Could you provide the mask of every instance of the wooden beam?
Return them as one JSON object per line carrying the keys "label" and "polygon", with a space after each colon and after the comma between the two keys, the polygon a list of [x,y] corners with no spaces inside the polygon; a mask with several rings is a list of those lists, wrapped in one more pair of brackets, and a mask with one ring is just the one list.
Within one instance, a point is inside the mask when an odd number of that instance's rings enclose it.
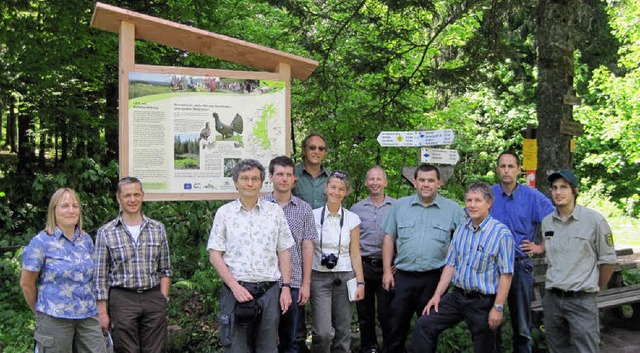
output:
{"label": "wooden beam", "polygon": [[191,52],[201,54],[231,62],[275,73],[281,63],[289,64],[291,68],[291,76],[297,79],[306,80],[318,65],[316,61],[234,38],[166,20],[105,4],[97,2],[91,22],[92,27],[119,34],[122,21],[135,25],[135,38],[145,40]]}

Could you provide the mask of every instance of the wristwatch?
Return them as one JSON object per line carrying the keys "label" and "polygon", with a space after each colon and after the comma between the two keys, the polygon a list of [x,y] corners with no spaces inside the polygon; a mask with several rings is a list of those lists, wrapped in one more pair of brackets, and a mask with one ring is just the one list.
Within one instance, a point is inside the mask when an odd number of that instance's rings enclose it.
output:
{"label": "wristwatch", "polygon": [[291,288],[290,283],[284,283],[283,281],[282,285],[283,289],[284,287]]}
{"label": "wristwatch", "polygon": [[363,285],[364,287],[365,283],[366,282],[357,282],[357,285]]}
{"label": "wristwatch", "polygon": [[494,308],[499,312],[503,312],[504,310],[504,306],[500,304],[494,304]]}

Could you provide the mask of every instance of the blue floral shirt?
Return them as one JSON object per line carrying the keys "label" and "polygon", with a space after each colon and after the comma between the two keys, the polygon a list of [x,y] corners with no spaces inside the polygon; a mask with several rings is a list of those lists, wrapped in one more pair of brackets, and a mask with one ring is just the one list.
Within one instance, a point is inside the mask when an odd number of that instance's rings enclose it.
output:
{"label": "blue floral shirt", "polygon": [[37,281],[37,299],[35,310],[57,318],[74,319],[81,319],[97,315],[97,308],[93,288],[93,279],[94,265],[92,257],[94,248],[92,239],[87,233],[81,233],[77,229],[73,240],[67,239],[58,227],[52,237],[43,231],[36,235],[24,249],[23,254],[23,269],[34,272],[39,272],[39,277]]}

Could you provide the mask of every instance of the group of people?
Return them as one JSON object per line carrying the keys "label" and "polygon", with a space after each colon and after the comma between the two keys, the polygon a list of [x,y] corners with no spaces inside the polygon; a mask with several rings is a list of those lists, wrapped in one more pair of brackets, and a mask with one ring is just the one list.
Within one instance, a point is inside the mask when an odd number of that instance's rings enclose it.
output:
{"label": "group of people", "polygon": [[[417,317],[411,342],[414,352],[436,352],[439,333],[461,321],[467,321],[476,353],[501,352],[500,328],[507,305],[513,329],[513,352],[532,352],[530,308],[535,280],[530,256],[545,253],[548,267],[543,303],[545,331],[550,352],[598,352],[599,332],[596,293],[608,283],[616,260],[610,228],[602,215],[576,204],[579,182],[569,169],[550,174],[552,203],[541,193],[517,181],[522,169],[517,154],[505,151],[497,158],[498,185],[474,181],[464,192],[464,208],[438,193],[443,183],[437,166],[422,164],[414,171],[415,194],[397,200],[386,195],[387,175],[381,166],[374,166],[366,173],[365,184],[369,195],[348,210],[343,205],[352,183],[347,172],[327,169],[323,164],[328,149],[325,139],[311,134],[302,142],[302,162],[298,165],[284,155],[271,160],[267,170],[274,192],[260,196],[267,172],[261,163],[250,158],[238,161],[231,176],[240,197],[220,207],[215,213],[207,245],[211,263],[224,283],[219,298],[218,335],[225,352],[308,352],[305,304],[310,303],[312,353],[349,352],[353,302],[357,310],[362,352],[404,352],[414,313]],[[123,178],[118,184],[116,196],[122,210],[116,219],[99,228],[95,245],[83,230],[80,200],[72,189],[60,189],[52,196],[45,229],[25,247],[21,285],[27,302],[36,314],[35,340],[41,349],[54,346],[69,352],[105,352],[105,333],[112,337],[115,352],[162,352],[166,344],[167,310],[171,271],[164,225],[145,216],[141,209],[144,193],[139,179]],[[382,346],[378,341],[376,325],[382,328]]]}
{"label": "group of people", "polygon": [[[322,164],[327,152],[326,142],[320,135],[309,135],[302,143],[302,162],[296,165],[289,157],[274,157],[268,169],[274,192],[260,197],[259,191],[266,176],[264,168],[256,160],[242,160],[234,171],[233,178],[241,198],[220,208],[215,215],[208,245],[211,261],[225,283],[220,300],[220,340],[227,352],[308,352],[304,304],[310,302],[312,328],[311,352],[349,352],[352,301],[356,302],[362,352],[404,352],[414,313],[417,317],[411,342],[414,352],[436,352],[439,333],[464,320],[471,331],[474,353],[501,352],[500,328],[507,306],[511,316],[514,352],[532,352],[530,309],[534,284],[532,255],[546,253],[548,268],[544,300],[546,335],[550,352],[598,352],[599,334],[596,294],[609,280],[616,259],[611,232],[603,217],[596,212],[577,205],[578,180],[570,170],[562,170],[549,175],[553,203],[538,191],[517,182],[522,168],[518,156],[512,152],[502,153],[497,160],[496,172],[500,180],[494,187],[484,182],[473,182],[464,193],[464,208],[438,193],[443,183],[437,166],[422,164],[414,172],[416,194],[396,200],[386,195],[387,177],[383,167],[374,166],[367,171],[365,182],[369,195],[348,210],[341,205],[351,189],[348,173],[339,170],[331,171]],[[382,330],[382,346],[376,334],[378,324]]]}
{"label": "group of people", "polygon": [[163,224],[148,217],[141,211],[144,193],[140,180],[127,176],[118,182],[116,196],[120,209],[119,215],[98,230],[95,241],[83,230],[82,205],[77,192],[68,188],[58,189],[50,199],[45,229],[36,235],[24,249],[20,284],[27,303],[35,315],[35,352],[106,353],[110,348],[119,353],[164,352],[167,338],[167,315],[171,270],[168,242]]}

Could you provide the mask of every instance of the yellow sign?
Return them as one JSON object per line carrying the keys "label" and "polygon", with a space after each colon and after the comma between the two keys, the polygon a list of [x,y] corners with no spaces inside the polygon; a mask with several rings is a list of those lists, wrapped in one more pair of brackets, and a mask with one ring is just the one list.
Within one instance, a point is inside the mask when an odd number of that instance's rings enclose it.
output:
{"label": "yellow sign", "polygon": [[523,169],[528,170],[537,170],[537,139],[528,139],[524,138],[523,141],[523,158],[522,165]]}

